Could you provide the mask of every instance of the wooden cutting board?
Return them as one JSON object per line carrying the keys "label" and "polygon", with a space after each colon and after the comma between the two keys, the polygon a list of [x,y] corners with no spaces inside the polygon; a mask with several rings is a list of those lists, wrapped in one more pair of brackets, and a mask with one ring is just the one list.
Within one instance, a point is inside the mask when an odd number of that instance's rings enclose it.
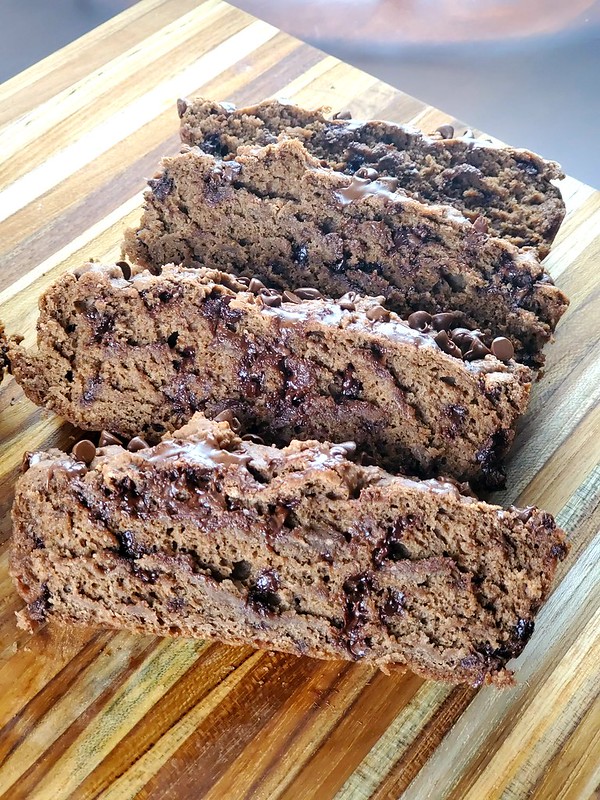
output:
{"label": "wooden cutting board", "polygon": [[[0,558],[0,798],[285,798],[410,798],[579,800],[597,795],[600,778],[599,613],[598,593],[600,472],[600,193],[568,178],[563,185],[569,212],[547,264],[558,285],[571,297],[571,306],[548,353],[546,376],[534,388],[532,405],[519,434],[510,466],[509,489],[498,498],[503,503],[539,504],[557,516],[570,535],[572,550],[523,656],[517,662],[517,685],[509,690],[454,688],[408,675],[388,677],[360,664],[328,663],[198,641],[171,641],[111,632],[46,627],[33,636],[16,630],[14,612],[22,606],[6,573],[12,491],[24,450],[71,445],[78,432],[30,404],[10,378],[0,388],[0,503],[2,514]],[[274,96],[405,122],[430,130],[453,119],[217,0],[146,0],[0,87],[0,320],[33,342],[37,297],[62,271],[89,258],[116,259],[124,228],[138,219],[144,178],[151,176],[161,155],[178,151],[176,97],[198,93],[243,104]]]}

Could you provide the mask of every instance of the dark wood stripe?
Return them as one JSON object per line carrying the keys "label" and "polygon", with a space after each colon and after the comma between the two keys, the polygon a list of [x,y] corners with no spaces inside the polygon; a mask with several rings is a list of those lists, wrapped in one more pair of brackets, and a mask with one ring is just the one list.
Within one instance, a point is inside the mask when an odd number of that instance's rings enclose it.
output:
{"label": "dark wood stripe", "polygon": [[[7,721],[2,730],[2,738],[0,742],[0,763],[7,759],[20,744],[33,732],[40,721],[67,687],[71,686],[78,674],[89,666],[105,648],[114,634],[107,631],[96,631],[89,634],[90,638],[86,641],[82,632],[83,646],[76,655],[72,656],[58,672],[38,691]],[[5,692],[9,687],[4,686]],[[27,693],[22,693],[25,698]]]}
{"label": "dark wood stripe", "polygon": [[93,769],[77,789],[77,796],[89,798],[97,797],[135,763],[141,755],[150,751],[160,739],[168,733],[188,712],[199,704],[223,681],[256,653],[249,647],[228,647],[215,642],[202,651],[193,665],[161,698],[118,744],[98,766]]}
{"label": "dark wood stripe", "polygon": [[476,690],[466,687],[456,687],[437,709],[435,714],[419,732],[408,748],[394,765],[385,778],[368,800],[385,800],[385,798],[400,797],[442,741],[445,736],[457,721],[468,706],[476,694]]}
{"label": "dark wood stripe", "polygon": [[[289,754],[299,742],[310,741],[310,747],[300,747],[303,761],[308,760],[321,743],[327,738],[338,723],[334,721],[330,728],[324,710],[330,711],[338,706],[337,695],[345,695],[372,673],[372,668],[361,669],[348,662],[338,662],[337,664],[323,663],[310,677],[299,691],[294,692],[254,740],[247,745],[240,757],[231,763],[223,778],[210,788],[213,797],[234,795],[236,791],[249,800],[254,797],[272,795],[274,790],[270,783],[281,784],[281,762],[289,763],[290,771],[297,770],[298,762],[290,763]],[[251,781],[242,787],[239,780],[240,774],[247,774]],[[253,780],[255,762],[263,764],[259,773]]]}
{"label": "dark wood stripe", "polygon": [[371,682],[347,709],[336,727],[282,793],[278,800],[294,800],[300,796],[305,800],[319,800],[331,797],[338,791],[403,708],[410,702],[424,682],[422,678],[410,673],[386,676],[379,672],[374,674]]}
{"label": "dark wood stripe", "polygon": [[[247,743],[254,739],[292,693],[299,690],[321,666],[316,662],[279,653],[267,653],[255,668],[227,695],[227,701],[221,704],[196,730],[177,751],[174,755],[150,780],[139,795],[140,799],[145,798],[161,799],[189,797],[202,797],[224,773],[228,766],[243,750]],[[339,669],[339,665],[329,665],[332,670]]]}
{"label": "dark wood stripe", "polygon": [[[159,640],[148,637],[131,637],[130,650],[127,662],[113,677],[111,683],[103,688],[94,701],[89,704],[78,718],[68,726],[62,734],[44,750],[43,754],[19,779],[17,784],[10,789],[10,800],[28,800],[36,790],[43,789],[45,776],[96,716],[109,704],[126,680],[134,674],[155,649]],[[66,695],[70,691],[76,691],[78,675],[87,667],[93,668],[93,663],[102,655],[102,651],[110,644],[113,635],[104,633],[102,637],[102,646],[88,663],[80,663],[79,669],[75,669],[76,662],[71,662],[74,666],[69,671],[70,675],[62,674],[53,681],[54,691],[50,690],[51,683],[41,694],[48,695],[49,704],[45,711],[50,710],[55,698]],[[35,698],[36,702],[40,695]]]}

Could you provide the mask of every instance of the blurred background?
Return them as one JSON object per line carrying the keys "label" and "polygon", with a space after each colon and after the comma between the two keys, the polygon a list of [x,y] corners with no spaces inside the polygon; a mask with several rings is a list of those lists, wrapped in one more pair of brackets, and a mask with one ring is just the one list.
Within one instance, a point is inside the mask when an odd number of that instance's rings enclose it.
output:
{"label": "blurred background", "polygon": [[[233,4],[443,110],[514,145],[527,147],[560,162],[569,174],[600,188],[600,158],[597,145],[600,133],[600,0],[234,0]],[[0,80],[5,80],[133,4],[135,0],[0,0]]]}

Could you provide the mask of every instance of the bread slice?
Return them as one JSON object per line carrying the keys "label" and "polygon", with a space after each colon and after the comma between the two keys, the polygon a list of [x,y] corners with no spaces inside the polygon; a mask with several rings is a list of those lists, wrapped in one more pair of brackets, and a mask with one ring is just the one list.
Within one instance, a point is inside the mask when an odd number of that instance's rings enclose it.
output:
{"label": "bread slice", "polygon": [[21,625],[32,628],[47,620],[125,629],[147,634],[209,638],[319,658],[372,662],[386,669],[404,665],[424,676],[454,683],[506,685],[512,681],[506,662],[520,653],[533,631],[535,615],[548,593],[556,565],[566,552],[565,538],[550,515],[535,509],[505,511],[461,494],[453,483],[434,481],[420,482],[347,461],[344,447],[299,441],[282,450],[239,440],[226,422],[212,423],[197,414],[187,426],[155,447],[130,452],[115,444],[96,451],[90,442],[75,449],[80,459],[57,451],[28,454],[28,471],[18,480],[13,511],[14,535],[9,569],[28,607],[19,615]]}
{"label": "bread slice", "polygon": [[374,168],[380,174],[397,178],[401,189],[419,201],[446,204],[456,207],[473,221],[478,217],[485,219],[492,235],[506,238],[519,247],[536,247],[541,258],[547,254],[565,215],[565,207],[559,188],[551,182],[565,178],[561,168],[556,162],[547,161],[527,150],[495,146],[485,139],[454,135],[452,126],[444,125],[430,137],[413,128],[389,122],[351,120],[348,113],[337,119],[327,118],[323,109],[308,110],[273,100],[243,108],[202,98],[178,101],[182,141],[217,157],[230,158],[243,146],[270,144],[283,137],[298,138],[311,154],[337,170],[353,175],[359,168]]}
{"label": "bread slice", "polygon": [[[361,451],[380,464],[431,478],[444,473],[491,488],[504,483],[502,460],[513,438],[515,423],[527,408],[532,371],[512,360],[500,361],[483,345],[476,333],[458,328],[452,313],[433,316],[417,312],[407,323],[389,312],[374,298],[346,297],[339,301],[321,299],[303,300],[296,294],[269,292],[254,278],[249,287],[232,276],[213,270],[165,267],[158,276],[146,271],[133,275],[126,264],[113,267],[90,264],[75,273],[65,273],[41,298],[37,350],[10,349],[13,373],[29,398],[87,430],[105,429],[128,436],[140,433],[155,442],[163,432],[176,430],[200,409],[212,417],[227,409],[266,440],[286,445],[294,438],[320,438],[336,441],[354,440]],[[298,289],[300,296],[319,294]]]}
{"label": "bread slice", "polygon": [[542,364],[541,350],[568,304],[532,252],[520,251],[505,241],[488,236],[450,207],[425,205],[390,189],[390,179],[377,180],[371,173],[353,178],[323,167],[296,140],[288,141],[241,153],[233,160],[223,161],[194,148],[162,161],[162,168],[145,195],[145,208],[139,228],[126,232],[124,251],[131,259],[156,270],[161,264],[182,262],[187,266],[209,266],[249,276],[258,274],[265,283],[276,288],[310,285],[335,298],[349,291],[385,296],[390,309],[405,317],[416,309],[433,313],[459,309],[463,325],[480,328],[485,335],[503,335],[513,340],[519,358],[533,365]]}

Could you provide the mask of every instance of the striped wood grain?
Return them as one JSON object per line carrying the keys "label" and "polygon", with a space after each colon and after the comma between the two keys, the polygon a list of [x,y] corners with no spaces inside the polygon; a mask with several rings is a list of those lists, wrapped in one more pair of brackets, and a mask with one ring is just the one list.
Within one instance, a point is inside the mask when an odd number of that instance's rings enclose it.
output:
{"label": "striped wood grain", "polygon": [[[546,376],[534,388],[532,404],[514,448],[507,491],[496,496],[502,502],[536,503],[555,513],[574,545],[530,644],[517,662],[517,687],[503,692],[449,687],[399,673],[388,677],[360,665],[319,662],[205,642],[169,641],[120,633],[47,627],[32,636],[16,629],[14,613],[21,605],[6,572],[12,490],[23,450],[72,443],[78,431],[31,405],[10,378],[0,388],[0,798],[239,798],[324,799],[385,798],[578,800],[594,796],[600,782],[599,613],[598,592],[600,477],[600,316],[599,312],[600,193],[568,178],[563,185],[569,213],[546,265],[573,302],[548,353]],[[160,156],[178,150],[176,96],[198,93],[243,104],[273,96],[416,124],[428,130],[453,119],[217,0],[143,0],[121,15],[0,87],[0,316],[9,330],[33,340],[38,295],[64,270],[90,258],[116,258],[123,229],[138,218],[144,178],[152,175]]]}

